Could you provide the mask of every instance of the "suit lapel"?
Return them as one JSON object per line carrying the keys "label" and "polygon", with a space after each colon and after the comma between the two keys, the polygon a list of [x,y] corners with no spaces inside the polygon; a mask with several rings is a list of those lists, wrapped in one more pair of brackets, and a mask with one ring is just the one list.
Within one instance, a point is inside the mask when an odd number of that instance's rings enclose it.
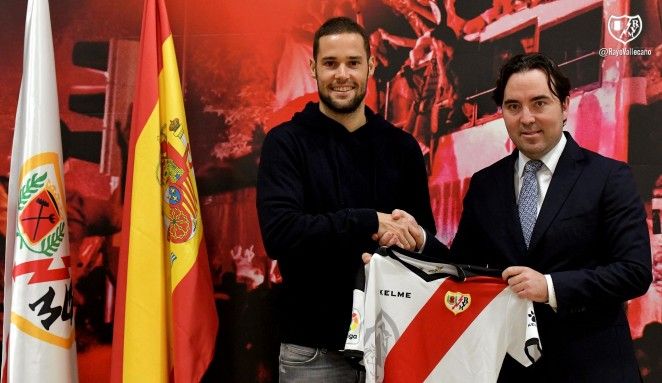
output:
{"label": "suit lapel", "polygon": [[574,186],[583,169],[580,162],[583,157],[580,148],[570,135],[566,133],[567,142],[553,175],[539,214],[534,227],[529,248],[530,253],[535,247],[554,220]]}

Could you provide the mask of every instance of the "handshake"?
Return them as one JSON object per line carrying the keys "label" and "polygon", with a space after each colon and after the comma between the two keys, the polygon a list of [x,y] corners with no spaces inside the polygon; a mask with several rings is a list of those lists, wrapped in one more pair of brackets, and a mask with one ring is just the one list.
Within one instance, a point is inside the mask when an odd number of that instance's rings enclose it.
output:
{"label": "handshake", "polygon": [[379,225],[377,233],[372,235],[372,239],[379,243],[380,246],[390,246],[395,245],[403,249],[414,251],[421,249],[424,244],[426,239],[424,230],[416,221],[412,215],[403,210],[395,209],[391,214],[385,213],[377,212],[378,221]]}
{"label": "handshake", "polygon": [[[395,209],[391,214],[385,213],[377,212],[378,222],[379,223],[378,232],[372,235],[372,239],[380,244],[380,246],[397,246],[403,249],[414,251],[420,250],[425,243],[426,237],[424,229],[418,224],[412,215],[403,210]],[[372,255],[368,253],[362,253],[362,259],[365,264],[369,263]]]}

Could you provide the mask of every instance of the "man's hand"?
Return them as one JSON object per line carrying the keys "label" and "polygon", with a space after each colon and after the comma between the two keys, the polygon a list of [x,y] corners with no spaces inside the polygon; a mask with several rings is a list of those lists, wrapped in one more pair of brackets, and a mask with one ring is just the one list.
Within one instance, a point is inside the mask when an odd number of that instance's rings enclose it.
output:
{"label": "man's hand", "polygon": [[512,291],[516,293],[519,297],[528,299],[535,302],[544,303],[548,301],[548,295],[547,282],[544,275],[528,267],[520,266],[512,266],[505,269],[502,274],[502,278],[507,281]]}
{"label": "man's hand", "polygon": [[425,240],[424,229],[420,226],[412,215],[403,210],[395,209],[392,213],[392,218],[399,221],[403,221],[407,223],[409,232],[413,237],[416,243],[416,249],[422,248]]}
{"label": "man's hand", "polygon": [[370,261],[372,257],[372,254],[365,252],[362,255],[362,262],[363,260],[364,264],[368,264]]}
{"label": "man's hand", "polygon": [[389,246],[396,245],[407,250],[414,250],[423,246],[423,241],[424,237],[422,229],[416,222],[413,216],[402,210],[396,209],[390,214],[378,212],[379,229],[377,233],[373,234],[372,238],[382,246]]}
{"label": "man's hand", "polygon": [[411,250],[415,247],[416,242],[412,235],[409,232],[408,223],[403,220],[397,220],[392,217],[392,214],[377,212],[379,225],[377,233],[373,234],[372,238],[378,241],[381,246],[387,246],[396,245],[407,250]]}

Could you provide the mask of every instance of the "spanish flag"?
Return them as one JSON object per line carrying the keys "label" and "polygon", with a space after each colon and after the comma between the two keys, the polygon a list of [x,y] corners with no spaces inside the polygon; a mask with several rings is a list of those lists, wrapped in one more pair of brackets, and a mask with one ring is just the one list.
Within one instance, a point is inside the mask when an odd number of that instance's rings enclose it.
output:
{"label": "spanish flag", "polygon": [[199,382],[213,356],[218,323],[206,250],[204,243],[199,201],[192,163],[191,151],[175,52],[164,0],[145,0],[140,45],[140,56],[133,109],[126,182],[116,301],[111,373],[111,382]]}

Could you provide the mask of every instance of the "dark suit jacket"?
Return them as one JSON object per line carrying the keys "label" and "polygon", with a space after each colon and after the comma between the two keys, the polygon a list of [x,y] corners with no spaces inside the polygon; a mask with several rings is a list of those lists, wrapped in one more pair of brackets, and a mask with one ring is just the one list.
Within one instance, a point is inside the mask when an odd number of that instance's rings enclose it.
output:
{"label": "dark suit jacket", "polygon": [[473,175],[464,202],[464,208],[458,231],[451,248],[451,256],[459,262],[502,267],[522,264],[552,277],[558,305],[557,313],[544,303],[535,306],[542,346],[543,356],[532,368],[525,369],[507,356],[499,381],[562,382],[632,382],[640,380],[624,308],[624,302],[645,292],[652,280],[650,248],[643,204],[637,193],[632,175],[627,165],[579,147],[568,133],[564,133],[568,140],[554,173],[533,231],[530,248],[526,248],[519,221],[514,184],[514,174],[518,151]]}

